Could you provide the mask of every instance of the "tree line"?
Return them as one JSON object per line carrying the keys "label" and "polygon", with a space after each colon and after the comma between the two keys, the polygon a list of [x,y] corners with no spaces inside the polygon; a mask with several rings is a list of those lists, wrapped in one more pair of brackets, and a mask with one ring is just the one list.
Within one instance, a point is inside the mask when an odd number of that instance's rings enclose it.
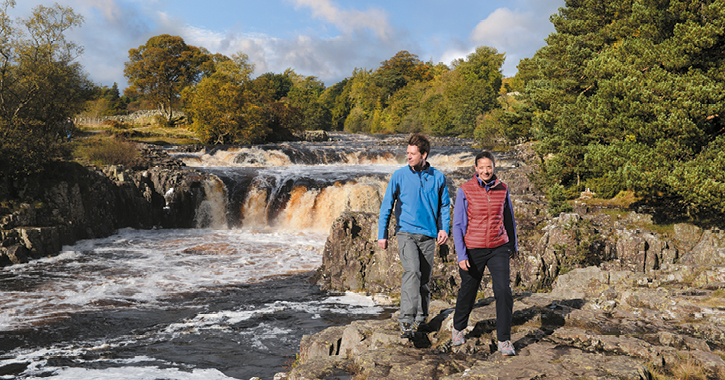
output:
{"label": "tree line", "polygon": [[[720,0],[570,0],[550,19],[556,29],[534,56],[520,61],[515,78],[503,78],[501,68],[506,55],[485,45],[449,65],[423,61],[409,51],[401,51],[374,68],[355,68],[350,76],[328,87],[316,77],[300,75],[290,68],[281,73],[265,73],[253,78],[254,64],[242,51],[229,57],[186,44],[180,36],[162,35],[152,37],[143,45],[130,50],[124,73],[130,84],[121,96],[116,85],[110,88],[93,85],[76,61],[83,49],[64,38],[64,31],[81,25],[83,18],[65,6],[37,7],[28,20],[10,20],[6,11],[15,1],[4,0],[0,12],[0,159],[2,174],[33,172],[50,158],[62,155],[64,120],[94,106],[97,113],[114,114],[138,104],[162,110],[165,124],[187,123],[206,144],[256,143],[288,138],[295,130],[316,129],[371,133],[398,133],[423,132],[431,135],[476,137],[484,146],[531,141],[543,164],[535,179],[552,195],[571,199],[587,188],[607,199],[626,191],[648,200],[669,199],[694,215],[725,213],[725,36],[725,3]],[[175,111],[182,109],[187,117],[183,121]]]}
{"label": "tree line", "polygon": [[161,35],[150,38],[145,45],[130,50],[124,73],[130,84],[124,93],[130,98],[146,99],[156,105],[171,125],[177,122],[173,115],[173,109],[183,109],[203,142],[215,144],[252,143],[281,138],[291,131],[302,129],[344,130],[349,132],[386,133],[421,131],[436,135],[472,135],[482,116],[498,107],[498,97],[502,82],[501,68],[505,56],[488,47],[480,47],[464,59],[457,60],[449,67],[440,63],[424,62],[408,51],[400,51],[376,69],[355,69],[351,76],[329,87],[316,77],[297,74],[291,67],[282,73],[265,73],[253,79],[254,65],[242,51],[230,57],[219,54],[211,54],[204,48],[187,45],[180,36]]}

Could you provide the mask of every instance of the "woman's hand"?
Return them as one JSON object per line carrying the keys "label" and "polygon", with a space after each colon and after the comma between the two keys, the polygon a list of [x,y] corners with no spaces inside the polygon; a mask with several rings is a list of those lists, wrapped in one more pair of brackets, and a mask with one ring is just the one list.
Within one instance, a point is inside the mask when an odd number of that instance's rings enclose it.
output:
{"label": "woman's hand", "polygon": [[460,269],[465,270],[463,271],[468,271],[470,267],[469,262],[467,259],[458,262]]}

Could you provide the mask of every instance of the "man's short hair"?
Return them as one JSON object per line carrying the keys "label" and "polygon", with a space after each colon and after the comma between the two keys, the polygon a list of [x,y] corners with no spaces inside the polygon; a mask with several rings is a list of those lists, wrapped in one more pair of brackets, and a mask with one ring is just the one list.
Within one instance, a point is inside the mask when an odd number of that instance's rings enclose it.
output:
{"label": "man's short hair", "polygon": [[495,169],[495,159],[494,154],[487,150],[484,150],[476,155],[474,163],[474,166],[477,166],[479,160],[483,158],[487,158],[491,160],[493,164],[493,165]]}
{"label": "man's short hair", "polygon": [[430,142],[428,138],[422,134],[418,133],[414,133],[416,134],[411,135],[408,141],[408,146],[416,146],[421,154],[430,153]]}

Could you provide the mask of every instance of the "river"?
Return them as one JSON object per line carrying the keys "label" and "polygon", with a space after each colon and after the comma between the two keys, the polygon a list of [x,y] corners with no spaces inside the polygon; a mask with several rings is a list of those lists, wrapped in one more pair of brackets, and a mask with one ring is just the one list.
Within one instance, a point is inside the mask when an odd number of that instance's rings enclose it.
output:
{"label": "river", "polygon": [[[56,256],[4,268],[0,273],[0,379],[247,379],[256,376],[266,380],[292,366],[302,336],[360,318],[388,318],[393,309],[379,305],[366,295],[325,293],[308,281],[313,271],[321,265],[321,254],[331,223],[345,210],[377,212],[390,174],[405,163],[405,146],[391,145],[375,137],[338,134],[330,142],[273,144],[261,146],[231,147],[194,152],[168,151],[190,166],[216,175],[217,180],[207,184],[208,198],[197,211],[197,229],[121,230],[108,238],[79,241]],[[433,166],[447,172],[472,163],[472,150],[465,146],[434,147],[430,160]]]}

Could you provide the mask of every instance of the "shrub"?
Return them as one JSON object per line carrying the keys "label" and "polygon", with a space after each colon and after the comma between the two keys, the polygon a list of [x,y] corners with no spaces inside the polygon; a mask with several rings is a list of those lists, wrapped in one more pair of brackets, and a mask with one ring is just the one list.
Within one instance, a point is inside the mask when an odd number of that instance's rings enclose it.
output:
{"label": "shrub", "polygon": [[122,138],[103,138],[101,139],[90,139],[83,142],[76,149],[74,155],[78,158],[86,160],[91,163],[98,166],[113,165],[122,165],[126,167],[133,167],[140,162],[140,153],[135,143]]}
{"label": "shrub", "polygon": [[113,129],[125,129],[129,126],[119,121],[111,119],[103,121],[103,125],[104,125],[108,126]]}
{"label": "shrub", "polygon": [[554,217],[558,216],[561,212],[570,212],[574,209],[567,201],[567,195],[563,186],[559,184],[554,184],[548,188],[548,193],[549,203],[548,203],[550,215]]}

